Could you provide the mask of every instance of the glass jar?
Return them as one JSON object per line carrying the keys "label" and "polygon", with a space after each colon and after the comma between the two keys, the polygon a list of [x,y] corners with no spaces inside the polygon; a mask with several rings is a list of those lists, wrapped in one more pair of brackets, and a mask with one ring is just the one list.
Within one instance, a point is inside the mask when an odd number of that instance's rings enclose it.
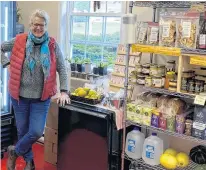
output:
{"label": "glass jar", "polygon": [[160,88],[162,88],[162,77],[160,76],[154,76],[153,75],[152,80],[153,87]]}
{"label": "glass jar", "polygon": [[147,87],[151,87],[152,85],[152,77],[149,76],[145,78],[145,86]]}
{"label": "glass jar", "polygon": [[200,92],[201,81],[197,80],[195,80],[195,94],[199,94]]}
{"label": "glass jar", "polygon": [[190,79],[189,81],[188,88],[189,93],[194,93],[195,91],[195,84],[194,80]]}
{"label": "glass jar", "polygon": [[167,89],[169,88],[169,82],[170,80],[174,80],[175,78],[175,72],[174,72],[170,71],[172,72],[167,72],[166,75],[165,80],[165,84],[164,88]]}
{"label": "glass jar", "polygon": [[161,76],[165,75],[165,65],[158,65],[157,72],[157,74]]}
{"label": "glass jar", "polygon": [[173,71],[174,73],[175,69],[176,66],[174,65],[176,65],[174,60],[171,60],[167,62],[166,68],[167,72]]}
{"label": "glass jar", "polygon": [[204,92],[204,87],[205,81],[204,80],[200,80],[200,93],[203,92]]}
{"label": "glass jar", "polygon": [[150,68],[150,76],[153,76],[158,74],[158,69],[157,65],[151,65]]}
{"label": "glass jar", "polygon": [[135,69],[137,73],[141,73],[142,72],[142,68],[141,64],[137,64],[136,66],[135,64]]}
{"label": "glass jar", "polygon": [[140,74],[138,75],[137,76],[137,84],[141,85],[145,85],[145,75],[141,74]]}
{"label": "glass jar", "polygon": [[142,66],[142,73],[146,74],[150,73],[150,64],[148,63],[144,64]]}

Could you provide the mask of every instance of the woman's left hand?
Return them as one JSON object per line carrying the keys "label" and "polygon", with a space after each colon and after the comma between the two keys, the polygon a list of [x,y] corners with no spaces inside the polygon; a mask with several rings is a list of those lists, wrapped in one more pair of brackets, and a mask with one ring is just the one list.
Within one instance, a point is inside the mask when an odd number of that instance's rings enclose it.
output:
{"label": "woman's left hand", "polygon": [[60,104],[60,106],[65,106],[65,104],[70,104],[70,98],[68,94],[64,92],[61,92],[61,94],[58,98],[57,100],[57,104]]}

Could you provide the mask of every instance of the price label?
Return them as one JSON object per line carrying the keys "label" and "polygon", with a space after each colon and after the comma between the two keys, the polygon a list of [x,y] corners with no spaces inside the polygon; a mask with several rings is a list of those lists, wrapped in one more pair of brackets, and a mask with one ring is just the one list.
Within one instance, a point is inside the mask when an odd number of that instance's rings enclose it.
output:
{"label": "price label", "polygon": [[204,66],[206,66],[206,60],[205,56],[191,56],[190,59],[190,64]]}
{"label": "price label", "polygon": [[194,102],[194,104],[200,105],[204,106],[205,105],[206,97],[206,96],[200,95],[196,95]]}

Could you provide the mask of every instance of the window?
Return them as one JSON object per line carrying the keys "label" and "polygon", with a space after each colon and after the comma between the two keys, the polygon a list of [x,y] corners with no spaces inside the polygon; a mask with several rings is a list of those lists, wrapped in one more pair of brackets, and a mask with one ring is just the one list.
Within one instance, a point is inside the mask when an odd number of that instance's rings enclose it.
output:
{"label": "window", "polygon": [[97,64],[102,61],[104,62],[115,60],[117,50],[117,46],[119,42],[120,36],[120,28],[123,3],[118,1],[101,1],[100,8],[94,12],[94,1],[77,1],[73,2],[68,2],[68,17],[69,23],[68,27],[69,33],[68,37],[69,45],[68,52],[69,57],[73,59],[77,58],[82,59],[89,58],[92,62]]}

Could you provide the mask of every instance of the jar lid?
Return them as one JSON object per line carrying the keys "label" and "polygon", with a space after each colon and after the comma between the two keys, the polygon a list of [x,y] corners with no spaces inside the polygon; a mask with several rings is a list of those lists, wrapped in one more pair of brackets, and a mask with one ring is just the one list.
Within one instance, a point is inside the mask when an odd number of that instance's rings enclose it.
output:
{"label": "jar lid", "polygon": [[175,64],[175,60],[171,60],[169,61],[166,62],[169,63]]}
{"label": "jar lid", "polygon": [[142,64],[143,67],[150,67],[150,63],[145,63],[147,64]]}
{"label": "jar lid", "polygon": [[165,65],[158,65],[158,67],[165,67]]}

